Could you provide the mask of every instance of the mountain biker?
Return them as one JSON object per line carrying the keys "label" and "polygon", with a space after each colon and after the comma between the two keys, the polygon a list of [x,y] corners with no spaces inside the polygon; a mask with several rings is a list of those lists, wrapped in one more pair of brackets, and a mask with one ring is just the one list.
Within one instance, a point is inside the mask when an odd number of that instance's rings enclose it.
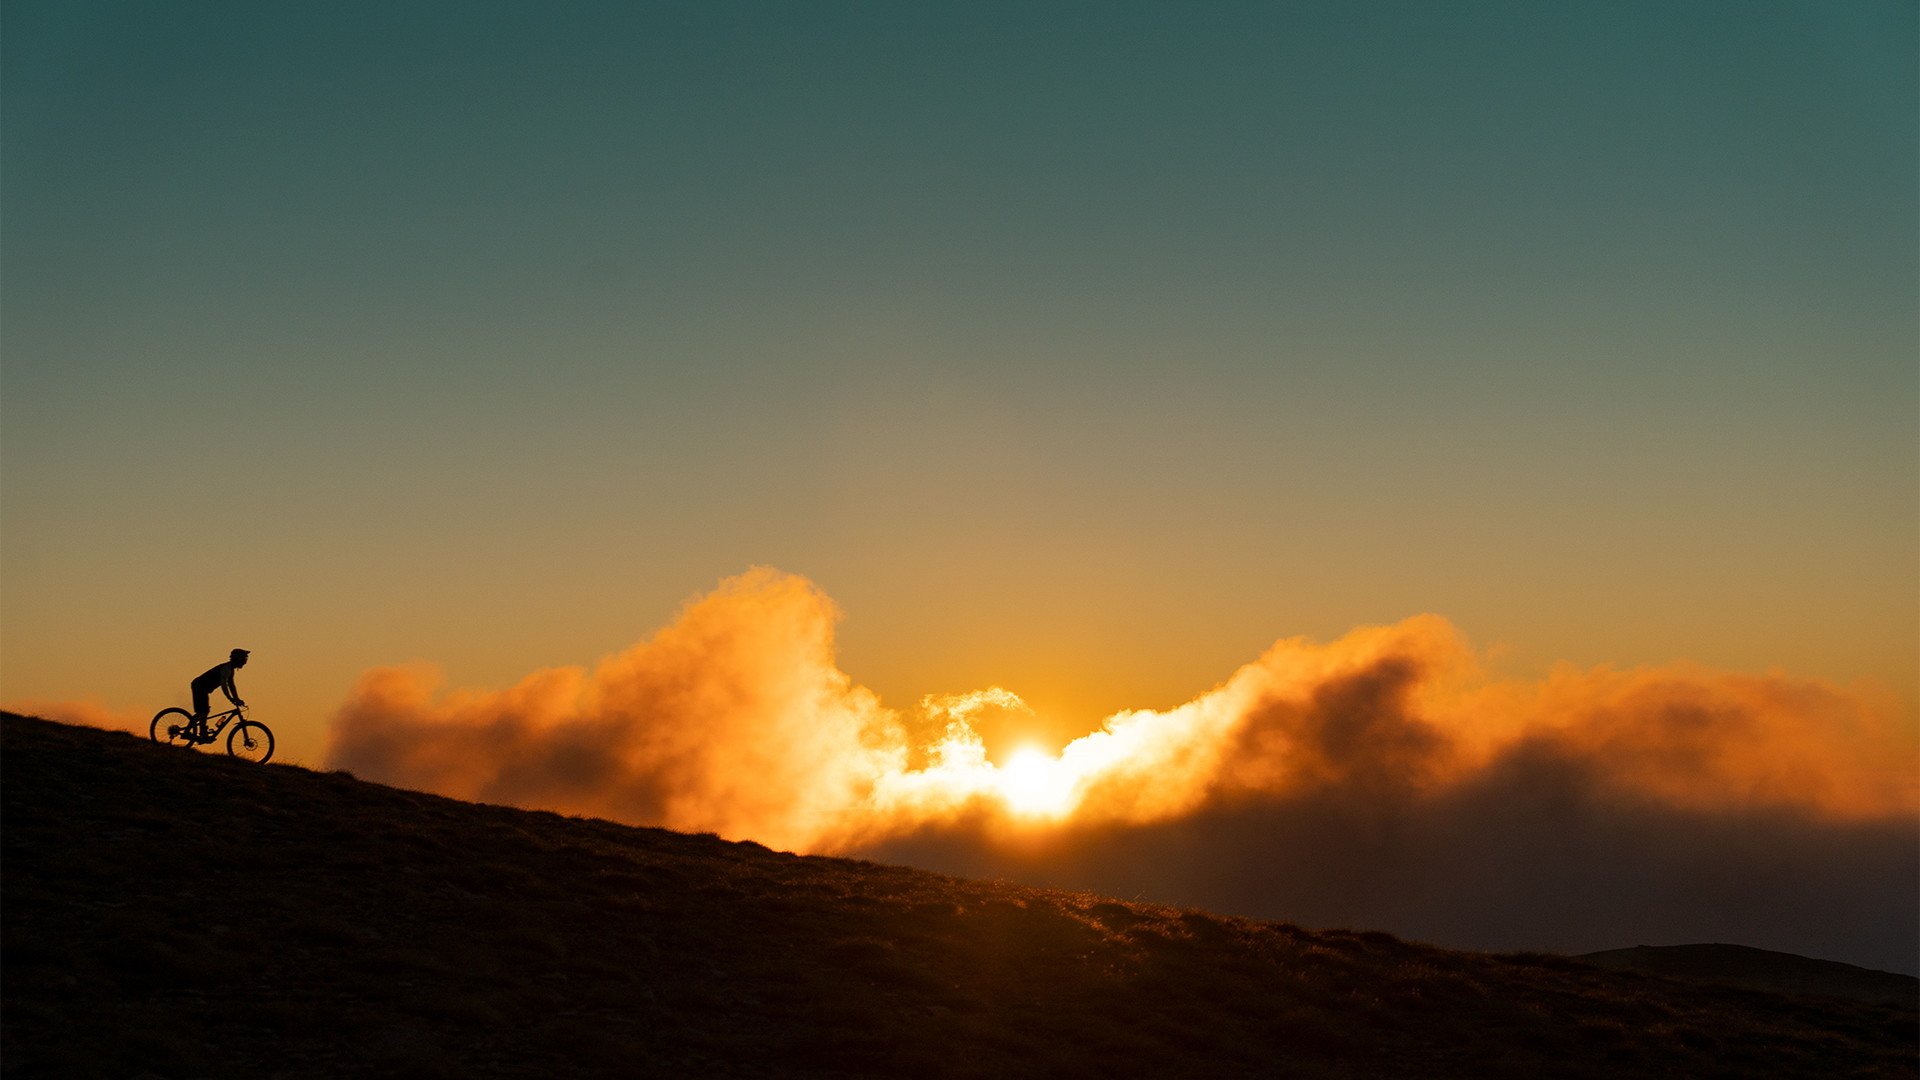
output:
{"label": "mountain biker", "polygon": [[196,722],[205,721],[209,712],[211,692],[218,687],[234,706],[242,706],[246,703],[238,696],[234,683],[234,671],[246,665],[249,655],[249,650],[236,648],[231,650],[229,661],[216,665],[192,680],[190,685],[194,704],[194,718]]}

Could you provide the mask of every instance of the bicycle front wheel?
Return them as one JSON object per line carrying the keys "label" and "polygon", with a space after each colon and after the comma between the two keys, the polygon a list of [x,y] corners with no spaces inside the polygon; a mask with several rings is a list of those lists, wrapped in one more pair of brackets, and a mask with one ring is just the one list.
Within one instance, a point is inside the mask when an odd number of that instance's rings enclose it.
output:
{"label": "bicycle front wheel", "polygon": [[274,735],[262,722],[244,720],[237,723],[227,739],[227,750],[231,756],[258,763],[265,763],[271,758],[274,748]]}
{"label": "bicycle front wheel", "polygon": [[186,710],[177,707],[162,710],[154,716],[150,726],[150,736],[153,741],[174,746],[190,747],[195,744],[188,736],[187,729],[193,715]]}

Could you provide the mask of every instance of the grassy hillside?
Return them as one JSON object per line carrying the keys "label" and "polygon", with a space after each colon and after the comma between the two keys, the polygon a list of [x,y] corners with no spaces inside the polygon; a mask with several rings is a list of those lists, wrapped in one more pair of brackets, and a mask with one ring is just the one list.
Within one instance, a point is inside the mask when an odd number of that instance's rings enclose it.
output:
{"label": "grassy hillside", "polygon": [[447,800],[292,767],[249,765],[114,734],[8,715],[0,719],[0,921],[0,1068],[11,1077],[980,1076],[1566,1076],[1916,1076],[1915,1009],[1678,981],[1542,956],[1469,954],[1414,945],[1380,932],[1319,931],[829,858],[802,858],[715,839]]}

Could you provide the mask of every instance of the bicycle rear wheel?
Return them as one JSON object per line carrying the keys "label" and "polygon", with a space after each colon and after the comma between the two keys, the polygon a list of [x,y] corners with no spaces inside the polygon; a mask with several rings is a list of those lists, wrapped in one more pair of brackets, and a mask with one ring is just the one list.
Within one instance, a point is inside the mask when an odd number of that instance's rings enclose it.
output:
{"label": "bicycle rear wheel", "polygon": [[185,710],[177,707],[162,710],[154,716],[150,726],[150,738],[155,742],[177,746],[190,747],[195,744],[187,735],[186,730],[192,719],[192,714]]}
{"label": "bicycle rear wheel", "polygon": [[274,748],[274,738],[272,732],[262,723],[251,720],[243,720],[236,723],[227,740],[227,751],[231,756],[263,764],[271,758]]}

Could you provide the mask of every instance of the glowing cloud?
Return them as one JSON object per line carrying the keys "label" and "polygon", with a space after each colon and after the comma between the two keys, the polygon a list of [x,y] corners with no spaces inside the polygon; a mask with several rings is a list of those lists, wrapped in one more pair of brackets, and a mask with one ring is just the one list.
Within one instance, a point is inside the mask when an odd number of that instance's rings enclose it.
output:
{"label": "glowing cloud", "polygon": [[754,838],[779,846],[809,846],[833,817],[863,800],[875,777],[900,771],[905,748],[893,715],[836,668],[831,654],[835,607],[809,581],[767,570],[755,570],[725,582],[649,641],[601,662],[594,670],[567,668],[536,672],[505,692],[452,694],[436,702],[437,673],[425,668],[384,668],[365,674],[332,725],[329,760],[361,775],[462,797]]}
{"label": "glowing cloud", "polygon": [[113,708],[97,700],[89,698],[72,701],[19,700],[6,703],[6,710],[26,715],[36,716],[76,725],[130,732],[144,736],[148,734],[152,717]]}
{"label": "glowing cloud", "polygon": [[[1522,748],[1579,760],[1612,789],[1655,803],[1690,808],[1790,807],[1833,819],[1911,813],[1915,806],[1914,749],[1882,710],[1833,686],[1776,675],[1731,675],[1683,665],[1633,671],[1560,669],[1541,684],[1489,680],[1459,633],[1437,615],[1356,631],[1329,645],[1287,639],[1183,707],[1121,713],[1054,755],[1028,748],[1001,765],[990,762],[972,722],[985,709],[1026,710],[1016,693],[1000,688],[923,699],[909,724],[835,666],[832,603],[807,580],[762,568],[727,581],[650,640],[587,669],[541,670],[506,691],[434,696],[438,678],[426,668],[382,668],[365,675],[333,725],[329,760],[366,776],[453,794],[750,838],[807,850],[848,850],[946,821],[987,816],[1016,831],[1062,822],[1144,824],[1188,816],[1208,806],[1269,800],[1325,788],[1435,792],[1465,782]],[[928,742],[911,740],[909,730],[940,732]]]}

